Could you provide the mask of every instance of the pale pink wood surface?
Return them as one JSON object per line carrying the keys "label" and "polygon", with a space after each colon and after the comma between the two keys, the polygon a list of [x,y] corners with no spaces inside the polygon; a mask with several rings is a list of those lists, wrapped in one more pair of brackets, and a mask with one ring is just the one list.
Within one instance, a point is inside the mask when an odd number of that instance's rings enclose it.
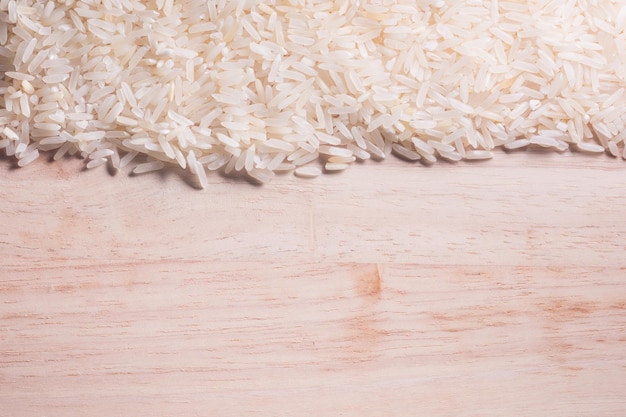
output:
{"label": "pale pink wood surface", "polygon": [[7,160],[0,162],[0,325],[0,416],[407,416],[626,416],[626,162],[602,156],[520,153],[500,156],[487,163],[422,167],[392,160],[352,167],[349,171],[308,181],[285,175],[264,188],[212,176],[208,190],[197,192],[176,175],[109,176],[104,169],[79,173],[79,161],[51,164],[41,161],[26,169],[10,170]]}

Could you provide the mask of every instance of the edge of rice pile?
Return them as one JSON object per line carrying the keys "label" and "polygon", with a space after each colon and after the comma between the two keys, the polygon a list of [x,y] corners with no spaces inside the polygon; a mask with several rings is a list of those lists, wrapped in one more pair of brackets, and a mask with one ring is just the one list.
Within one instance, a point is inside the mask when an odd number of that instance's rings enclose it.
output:
{"label": "edge of rice pile", "polygon": [[243,172],[259,182],[269,182],[277,171],[293,171],[304,178],[320,175],[320,161],[326,171],[343,170],[356,160],[383,159],[392,153],[404,159],[431,163],[441,158],[453,161],[490,158],[495,147],[518,149],[533,145],[563,151],[572,145],[580,151],[626,157],[623,144],[626,133],[626,3],[618,0],[519,1],[363,0],[217,0],[86,0],[78,1],[0,0],[0,128],[0,146],[23,167],[37,158],[40,151],[54,151],[55,161],[66,155],[82,155],[89,169],[108,163],[118,170],[130,165],[135,173],[146,173],[173,163],[196,174],[201,185],[206,187],[208,171]]}

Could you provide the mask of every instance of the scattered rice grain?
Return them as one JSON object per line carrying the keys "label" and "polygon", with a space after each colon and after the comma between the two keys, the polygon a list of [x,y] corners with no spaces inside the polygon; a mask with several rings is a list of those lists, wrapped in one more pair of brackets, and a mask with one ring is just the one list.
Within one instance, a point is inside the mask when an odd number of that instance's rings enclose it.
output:
{"label": "scattered rice grain", "polygon": [[163,168],[165,166],[163,162],[159,161],[152,161],[154,162],[149,162],[140,164],[135,167],[132,172],[135,174],[141,174],[159,170]]}
{"label": "scattered rice grain", "polygon": [[322,172],[319,168],[311,166],[301,166],[295,169],[295,175],[300,176],[298,177],[313,178],[319,176]]}

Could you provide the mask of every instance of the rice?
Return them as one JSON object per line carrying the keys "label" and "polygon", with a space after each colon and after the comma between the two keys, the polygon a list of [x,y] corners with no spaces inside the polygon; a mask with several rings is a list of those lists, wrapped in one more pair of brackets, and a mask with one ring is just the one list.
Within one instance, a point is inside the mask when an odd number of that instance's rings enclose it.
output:
{"label": "rice", "polygon": [[42,151],[53,151],[55,161],[68,154],[85,156],[88,169],[110,162],[116,170],[130,166],[137,175],[175,164],[196,174],[200,186],[208,185],[207,171],[244,172],[257,182],[269,182],[277,171],[292,171],[300,177],[316,177],[323,172],[313,164],[322,159],[326,171],[342,171],[355,161],[387,158],[391,154],[405,160],[429,164],[441,159],[450,161],[490,159],[496,147],[514,150],[537,146],[564,152],[571,147],[580,151],[626,157],[626,55],[623,51],[626,23],[626,3],[609,0],[589,2],[542,2],[366,0],[275,1],[263,0],[147,0],[59,2],[38,0],[0,0],[0,109],[0,147],[22,167],[34,161]]}
{"label": "rice", "polygon": [[346,163],[339,163],[327,162],[324,167],[326,171],[340,171],[346,169],[349,165]]}
{"label": "rice", "polygon": [[595,153],[600,153],[605,151],[605,149],[601,146],[597,144],[591,143],[586,143],[582,142],[577,144],[577,148],[582,151],[584,152]]}
{"label": "rice", "polygon": [[302,167],[298,167],[295,171],[295,175],[302,177],[309,178],[313,178],[318,176],[322,173],[320,169],[316,167],[312,166],[300,166]]}
{"label": "rice", "polygon": [[144,163],[138,165],[134,168],[132,172],[135,174],[141,174],[145,173],[162,169],[164,166],[163,162],[159,161],[154,161],[150,162]]}

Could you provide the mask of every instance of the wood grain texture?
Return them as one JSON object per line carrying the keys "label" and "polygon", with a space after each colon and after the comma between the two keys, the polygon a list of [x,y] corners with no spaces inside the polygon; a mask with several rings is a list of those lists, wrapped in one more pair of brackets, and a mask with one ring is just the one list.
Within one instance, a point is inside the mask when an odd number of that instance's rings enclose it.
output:
{"label": "wood grain texture", "polygon": [[55,163],[39,162],[25,169],[11,169],[7,162],[0,163],[0,257],[0,416],[243,416],[389,416],[398,415],[461,416],[626,416],[626,220],[626,164],[608,157],[524,152],[500,156],[489,163],[424,166],[397,162],[369,163],[310,181],[284,176],[263,187],[212,176],[208,190],[198,191],[176,174],[112,177],[104,170],[79,172],[80,162]]}

